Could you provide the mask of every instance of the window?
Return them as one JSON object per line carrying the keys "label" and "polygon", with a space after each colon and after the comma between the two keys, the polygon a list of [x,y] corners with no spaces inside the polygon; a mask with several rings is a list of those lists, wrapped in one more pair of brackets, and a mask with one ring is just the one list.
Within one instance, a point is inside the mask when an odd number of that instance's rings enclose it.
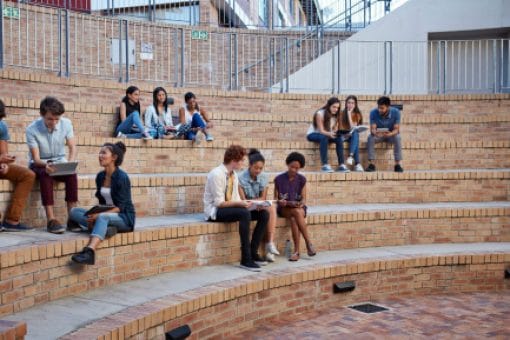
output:
{"label": "window", "polygon": [[259,0],[258,13],[260,21],[265,25],[267,22],[267,0]]}

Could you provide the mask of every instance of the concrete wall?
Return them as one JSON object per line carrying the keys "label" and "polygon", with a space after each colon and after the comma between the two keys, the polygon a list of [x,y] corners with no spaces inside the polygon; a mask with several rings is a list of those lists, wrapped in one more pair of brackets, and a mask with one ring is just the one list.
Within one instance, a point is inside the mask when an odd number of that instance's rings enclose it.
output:
{"label": "concrete wall", "polygon": [[[444,32],[473,31],[471,38],[486,37],[500,38],[503,33],[498,32],[491,35],[490,30],[503,28],[510,31],[510,1],[500,0],[483,1],[473,0],[411,0],[400,8],[354,35],[313,62],[289,77],[289,88],[290,92],[354,93],[378,94],[382,93],[417,94],[440,91],[490,92],[506,83],[509,79],[495,73],[501,69],[507,74],[504,64],[508,64],[508,52],[503,52],[507,45],[480,44],[473,48],[460,48],[448,51],[442,50],[447,56],[437,54],[437,47],[427,43],[430,33]],[[440,85],[436,77],[439,64],[439,72],[445,72],[444,76],[440,75]],[[468,61],[459,59],[468,53]],[[280,83],[274,87],[275,92],[280,90]],[[456,68],[450,67],[460,63],[463,65]],[[448,80],[443,84],[443,77]],[[495,48],[499,53],[493,54]]]}

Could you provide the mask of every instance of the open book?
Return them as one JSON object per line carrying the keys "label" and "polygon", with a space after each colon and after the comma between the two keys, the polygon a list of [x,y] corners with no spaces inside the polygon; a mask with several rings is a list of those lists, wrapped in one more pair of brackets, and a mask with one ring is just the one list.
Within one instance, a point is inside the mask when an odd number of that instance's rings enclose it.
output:
{"label": "open book", "polygon": [[272,205],[272,201],[268,200],[246,200],[246,202],[250,202],[252,203],[250,207],[249,208],[250,211],[255,210],[258,208],[270,207]]}

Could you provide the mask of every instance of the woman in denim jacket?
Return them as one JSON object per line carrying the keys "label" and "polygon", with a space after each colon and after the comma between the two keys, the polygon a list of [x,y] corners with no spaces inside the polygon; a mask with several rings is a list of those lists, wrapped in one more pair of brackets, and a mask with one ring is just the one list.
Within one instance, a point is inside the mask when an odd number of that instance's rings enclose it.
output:
{"label": "woman in denim jacket", "polygon": [[95,262],[95,250],[102,240],[108,236],[112,236],[118,232],[130,232],[134,230],[135,218],[135,211],[131,196],[131,187],[128,175],[122,170],[119,167],[122,163],[126,149],[125,145],[121,142],[113,143],[105,143],[102,147],[99,154],[99,164],[104,167],[104,171],[99,172],[96,177],[96,192],[95,196],[98,198],[99,204],[108,206],[105,211],[98,213],[86,215],[87,210],[83,208],[74,208],[71,210],[68,225],[73,228],[79,225],[84,230],[88,230],[92,229],[90,239],[88,245],[80,252],[72,256],[72,261],[82,264],[89,264],[93,265]]}

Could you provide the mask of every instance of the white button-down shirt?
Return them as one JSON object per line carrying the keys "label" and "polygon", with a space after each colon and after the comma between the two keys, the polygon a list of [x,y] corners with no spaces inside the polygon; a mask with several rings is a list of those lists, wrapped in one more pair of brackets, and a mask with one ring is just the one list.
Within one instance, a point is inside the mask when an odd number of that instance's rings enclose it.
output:
{"label": "white button-down shirt", "polygon": [[[215,220],[218,206],[224,202],[228,184],[227,180],[228,176],[228,169],[222,164],[210,171],[207,177],[203,199],[204,207],[205,220],[212,219],[210,220]],[[234,179],[233,186],[232,201],[241,201],[239,193],[239,182],[237,174],[233,172]]]}

